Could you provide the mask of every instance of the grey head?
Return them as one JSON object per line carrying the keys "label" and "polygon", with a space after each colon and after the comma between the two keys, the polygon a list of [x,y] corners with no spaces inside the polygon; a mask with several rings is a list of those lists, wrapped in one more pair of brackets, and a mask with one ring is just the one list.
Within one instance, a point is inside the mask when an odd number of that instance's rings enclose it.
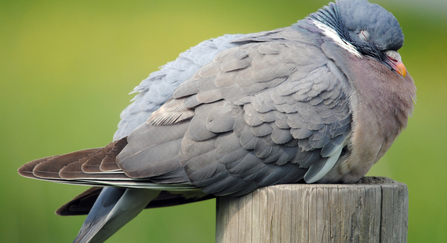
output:
{"label": "grey head", "polygon": [[331,3],[318,11],[309,15],[309,19],[314,19],[334,29],[340,38],[344,41],[353,45],[360,54],[373,57],[383,62],[390,68],[404,76],[406,73],[401,69],[405,67],[401,64],[400,55],[395,52],[403,46],[404,38],[402,30],[396,18],[389,12],[379,5],[370,3],[365,0],[340,0],[335,3]]}

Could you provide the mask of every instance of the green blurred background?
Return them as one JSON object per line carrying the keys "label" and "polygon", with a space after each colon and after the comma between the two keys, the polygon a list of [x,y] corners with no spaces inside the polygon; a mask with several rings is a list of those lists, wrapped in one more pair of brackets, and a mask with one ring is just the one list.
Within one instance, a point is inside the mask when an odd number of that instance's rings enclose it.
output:
{"label": "green blurred background", "polygon": [[[23,163],[38,158],[86,148],[103,146],[110,142],[119,120],[120,111],[128,105],[131,98],[128,94],[139,82],[160,66],[175,59],[180,53],[206,39],[229,33],[251,33],[288,26],[324,5],[328,1],[275,1],[271,0],[191,1],[158,0],[144,1],[2,1],[0,6],[0,161],[2,168],[0,172],[0,242],[72,242],[85,217],[58,217],[53,212],[61,205],[87,188],[32,180],[20,177],[16,171]],[[447,242],[447,165],[446,161],[447,113],[447,83],[445,79],[447,72],[446,48],[447,30],[446,4],[441,1],[377,1],[394,14],[400,22],[406,38],[404,47],[400,52],[407,67],[418,87],[416,108],[407,128],[384,157],[372,170],[369,175],[386,176],[407,184],[410,196],[409,242]],[[193,204],[145,211],[111,238],[108,242],[214,242],[215,200]]]}

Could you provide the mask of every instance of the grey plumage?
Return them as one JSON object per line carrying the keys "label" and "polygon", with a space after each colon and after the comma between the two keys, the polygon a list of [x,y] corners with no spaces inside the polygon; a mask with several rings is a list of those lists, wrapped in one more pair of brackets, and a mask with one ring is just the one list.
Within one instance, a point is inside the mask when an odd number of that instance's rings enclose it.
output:
{"label": "grey plumage", "polygon": [[230,41],[244,36],[239,34],[237,35],[228,35],[205,41],[183,53],[174,61],[166,64],[158,71],[151,73],[148,78],[144,80],[136,87],[132,93],[138,93],[133,100],[134,102],[127,107],[120,115],[121,119],[117,131],[114,136],[114,141],[126,136],[137,127],[146,121],[149,115],[156,110],[171,97],[176,87],[190,77],[203,66],[212,61],[215,55],[227,49],[236,46]]}
{"label": "grey plumage", "polygon": [[94,213],[89,213],[76,238],[72,243],[85,242],[103,242],[124,225],[135,217],[140,212],[145,208],[148,203],[159,195],[160,191],[148,190],[128,189],[112,187],[104,189],[97,200],[98,202],[91,209]]}
{"label": "grey plumage", "polygon": [[246,35],[227,35],[203,42],[180,55],[176,61],[167,64],[152,74],[133,90],[138,93],[131,104],[121,114],[121,119],[113,142],[103,148],[86,150],[31,161],[20,168],[18,173],[27,177],[64,183],[106,187],[101,192],[96,188],[90,189],[62,207],[57,214],[65,215],[85,213],[92,208],[75,242],[102,242],[146,207],[170,206],[225,195],[238,196],[248,193],[260,187],[284,183],[350,183],[358,181],[386,151],[403,128],[412,112],[415,89],[412,78],[407,74],[397,51],[403,44],[403,34],[396,19],[381,7],[362,0],[342,0],[330,4],[290,27]]}

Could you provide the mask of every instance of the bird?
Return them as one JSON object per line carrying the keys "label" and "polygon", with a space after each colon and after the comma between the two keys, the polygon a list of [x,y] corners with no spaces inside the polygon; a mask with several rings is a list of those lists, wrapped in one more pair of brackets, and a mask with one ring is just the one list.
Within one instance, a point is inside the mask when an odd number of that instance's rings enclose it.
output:
{"label": "bird", "polygon": [[382,7],[364,0],[340,0],[330,3],[288,27],[251,34],[229,34],[205,41],[180,54],[176,60],[166,64],[135,87],[133,101],[120,115],[121,120],[111,143],[101,148],[88,149],[34,160],[23,165],[17,171],[23,177],[68,184],[90,186],[88,190],[77,196],[56,211],[58,215],[88,215],[74,242],[104,242],[144,209],[179,205],[224,196],[240,196],[269,185],[299,183],[354,183],[361,179],[384,154],[407,124],[413,110],[416,97],[416,87],[398,52],[404,42],[403,32],[396,18]]}

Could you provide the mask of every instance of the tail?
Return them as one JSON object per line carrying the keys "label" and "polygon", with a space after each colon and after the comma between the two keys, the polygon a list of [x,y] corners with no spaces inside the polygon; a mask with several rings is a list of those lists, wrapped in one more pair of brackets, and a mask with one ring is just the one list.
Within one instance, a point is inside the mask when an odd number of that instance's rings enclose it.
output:
{"label": "tail", "polygon": [[152,200],[159,195],[160,191],[151,190],[113,187],[104,187],[90,211],[86,219],[73,243],[83,243],[92,242],[96,243],[103,242],[106,240],[128,222],[138,215],[149,203]]}
{"label": "tail", "polygon": [[117,164],[116,157],[128,143],[126,137],[111,143],[103,148],[87,149],[66,154],[53,156],[35,160],[27,163],[18,169],[18,174],[30,178],[69,184],[94,186],[57,210],[58,215],[76,215],[89,213],[74,242],[103,242],[136,216],[146,207],[162,207],[182,204],[212,198],[190,183],[184,169],[173,160],[170,167],[163,167],[163,173],[138,179],[128,176],[126,171]]}

